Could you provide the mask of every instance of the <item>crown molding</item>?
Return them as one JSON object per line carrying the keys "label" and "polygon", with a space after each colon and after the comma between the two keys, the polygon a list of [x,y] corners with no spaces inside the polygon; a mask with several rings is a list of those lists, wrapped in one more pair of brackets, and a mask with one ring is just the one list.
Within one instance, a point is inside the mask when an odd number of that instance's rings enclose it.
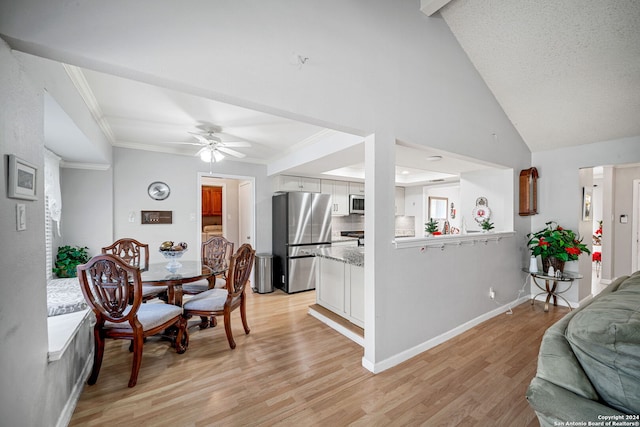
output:
{"label": "crown molding", "polygon": [[62,168],[75,169],[92,170],[105,171],[110,169],[112,165],[108,164],[88,163],[75,162],[61,161],[60,165]]}
{"label": "crown molding", "polygon": [[70,79],[80,94],[93,118],[98,125],[109,142],[113,145],[115,142],[115,137],[111,128],[104,118],[104,115],[93,92],[90,87],[81,69],[75,66],[63,63],[62,65]]}

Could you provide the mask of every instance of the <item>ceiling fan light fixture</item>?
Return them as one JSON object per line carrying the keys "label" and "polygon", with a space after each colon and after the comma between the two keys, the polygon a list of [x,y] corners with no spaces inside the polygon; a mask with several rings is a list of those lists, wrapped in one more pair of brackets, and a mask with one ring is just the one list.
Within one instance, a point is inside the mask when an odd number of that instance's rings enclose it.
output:
{"label": "ceiling fan light fixture", "polygon": [[200,159],[204,162],[208,163],[211,162],[212,158],[212,150],[208,149],[204,150],[202,150],[200,154]]}
{"label": "ceiling fan light fixture", "polygon": [[204,162],[208,163],[213,162],[218,162],[222,161],[225,157],[221,152],[212,147],[210,147],[206,149],[201,151],[200,155],[200,159]]}
{"label": "ceiling fan light fixture", "polygon": [[213,150],[213,156],[216,162],[218,162],[222,161],[225,157],[221,152],[217,150]]}

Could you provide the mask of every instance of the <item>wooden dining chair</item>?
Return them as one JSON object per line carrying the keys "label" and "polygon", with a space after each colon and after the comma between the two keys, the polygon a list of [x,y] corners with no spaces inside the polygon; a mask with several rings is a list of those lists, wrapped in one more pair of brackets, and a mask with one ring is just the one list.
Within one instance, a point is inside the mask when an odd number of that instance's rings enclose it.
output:
{"label": "wooden dining chair", "polygon": [[[88,263],[77,266],[78,277],[84,297],[95,315],[96,321],[94,328],[94,359],[93,368],[88,381],[89,386],[95,384],[99,374],[103,358],[106,338],[131,340],[130,350],[133,354],[132,368],[128,386],[132,387],[136,385],[142,359],[144,339],[174,326],[176,331],[173,343],[178,354],[184,353],[188,345],[187,321],[183,314],[182,308],[172,304],[142,304],[142,283],[140,275],[140,269],[127,263],[121,258],[112,254],[103,254],[91,258]],[[130,304],[129,295],[133,293],[133,300]]]}
{"label": "wooden dining chair", "polygon": [[223,273],[208,279],[203,279],[195,282],[184,284],[182,290],[184,295],[195,295],[213,288],[224,288],[226,285],[226,270],[223,266],[228,266],[234,250],[234,243],[221,236],[215,236],[202,243],[201,252],[201,257],[202,263],[210,267],[215,272],[220,271],[224,271]]}
{"label": "wooden dining chair", "polygon": [[231,312],[239,307],[245,334],[249,334],[250,330],[246,316],[246,286],[254,263],[255,251],[249,244],[243,244],[232,257],[227,276],[225,289],[214,288],[194,296],[183,304],[184,315],[188,318],[193,315],[200,316],[201,318],[222,315],[224,319],[225,330],[229,344],[232,349],[236,347],[231,328]]}
{"label": "wooden dining chair", "polygon": [[[112,244],[101,249],[102,254],[110,254],[117,255],[130,265],[135,266],[144,271],[148,269],[149,263],[149,246],[134,239],[130,238],[122,238]],[[167,302],[167,294],[168,288],[165,286],[143,285],[143,293],[142,297],[144,302],[154,298],[160,298]]]}

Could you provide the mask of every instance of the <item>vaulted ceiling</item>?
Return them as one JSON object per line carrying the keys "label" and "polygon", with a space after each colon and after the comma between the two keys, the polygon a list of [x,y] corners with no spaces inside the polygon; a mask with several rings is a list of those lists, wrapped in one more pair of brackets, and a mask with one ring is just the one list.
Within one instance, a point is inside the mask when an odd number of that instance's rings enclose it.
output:
{"label": "vaulted ceiling", "polygon": [[422,0],[423,12],[430,14],[444,3],[440,13],[515,127],[531,151],[547,150],[640,135],[640,1],[634,0]]}

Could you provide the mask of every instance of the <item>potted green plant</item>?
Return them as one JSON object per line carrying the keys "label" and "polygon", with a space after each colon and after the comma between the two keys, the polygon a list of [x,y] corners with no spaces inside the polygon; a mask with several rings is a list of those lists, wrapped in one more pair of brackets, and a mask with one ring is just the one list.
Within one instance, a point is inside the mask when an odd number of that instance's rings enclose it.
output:
{"label": "potted green plant", "polygon": [[87,252],[88,248],[86,247],[72,246],[66,245],[64,246],[60,246],[58,249],[55,265],[53,271],[58,278],[76,277],[77,273],[76,269],[77,265],[86,263],[89,259],[89,256]]}
{"label": "potted green plant", "polygon": [[578,236],[571,230],[566,229],[551,221],[545,224],[545,228],[534,233],[528,233],[529,240],[527,244],[531,252],[532,256],[541,256],[544,272],[549,271],[549,266],[553,266],[556,271],[563,271],[565,262],[578,260],[579,255],[583,252],[590,254],[590,251]]}
{"label": "potted green plant", "polygon": [[428,235],[436,235],[440,234],[438,231],[438,222],[432,218],[431,217],[427,223],[425,223],[425,233],[426,231]]}
{"label": "potted green plant", "polygon": [[494,224],[491,222],[490,222],[488,218],[485,218],[480,224],[480,225],[483,230],[483,232],[488,232],[494,228]]}

